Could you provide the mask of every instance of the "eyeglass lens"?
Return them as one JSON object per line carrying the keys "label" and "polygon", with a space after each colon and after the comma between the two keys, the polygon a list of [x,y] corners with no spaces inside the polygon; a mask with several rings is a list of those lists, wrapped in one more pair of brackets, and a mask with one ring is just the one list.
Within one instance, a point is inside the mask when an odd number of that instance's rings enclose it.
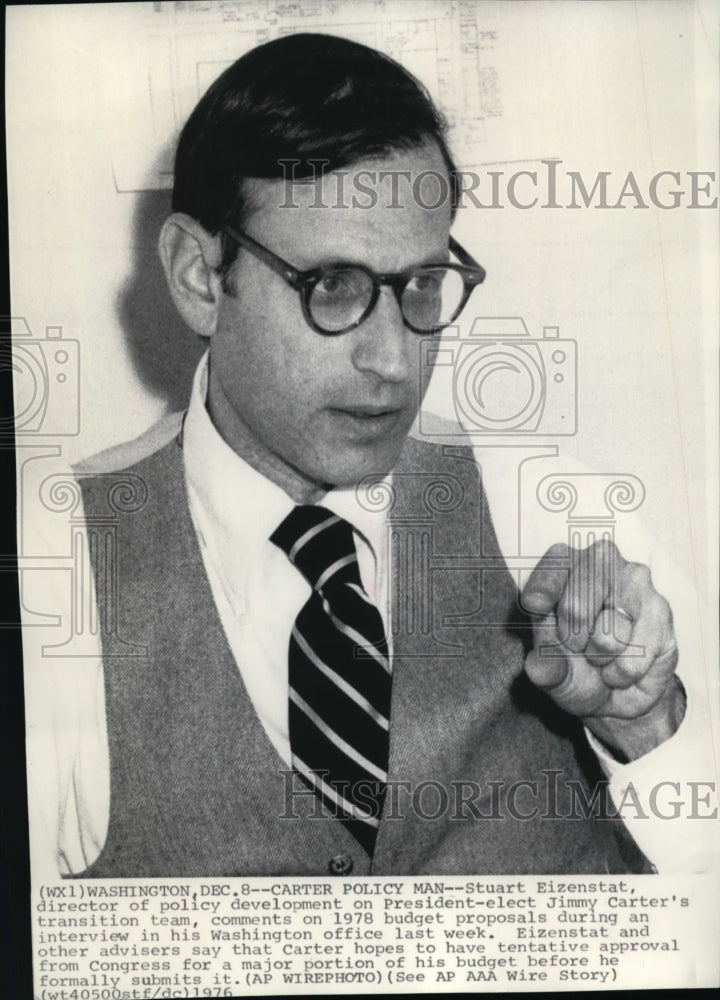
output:
{"label": "eyeglass lens", "polygon": [[[328,331],[339,331],[355,323],[362,317],[373,297],[373,283],[369,275],[360,269],[340,268],[325,274],[313,287],[308,300],[308,307],[315,324]],[[428,330],[452,321],[464,294],[464,281],[457,271],[438,267],[424,269],[411,277],[401,295],[401,310],[406,321],[414,328]]]}

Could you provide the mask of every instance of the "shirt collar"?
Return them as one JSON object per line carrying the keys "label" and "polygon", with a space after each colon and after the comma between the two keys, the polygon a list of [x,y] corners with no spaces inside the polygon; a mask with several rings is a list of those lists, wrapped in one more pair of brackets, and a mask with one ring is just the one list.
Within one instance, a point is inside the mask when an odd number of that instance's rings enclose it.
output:
{"label": "shirt collar", "polygon": [[195,375],[190,402],[183,429],[183,447],[187,479],[200,503],[214,533],[248,552],[269,536],[293,507],[293,501],[286,493],[242,459],[223,439],[214,427],[205,406],[208,376],[208,355],[207,351],[199,364]]}
{"label": "shirt collar", "polygon": [[[187,479],[201,505],[213,531],[226,538],[236,553],[241,547],[246,555],[267,539],[295,505],[287,493],[243,460],[222,438],[213,425],[205,405],[208,379],[208,351],[197,367],[183,431],[183,446]],[[386,522],[384,504],[379,504],[375,498],[389,495],[391,473],[382,482],[385,488],[375,480],[372,485],[361,485],[332,489],[318,502],[351,523],[369,544],[376,558],[382,550]]]}

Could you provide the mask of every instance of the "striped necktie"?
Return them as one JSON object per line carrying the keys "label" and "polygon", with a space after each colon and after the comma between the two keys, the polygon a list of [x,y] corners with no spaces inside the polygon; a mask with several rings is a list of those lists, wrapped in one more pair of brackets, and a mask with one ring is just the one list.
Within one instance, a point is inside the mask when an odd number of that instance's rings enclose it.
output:
{"label": "striped necktie", "polygon": [[271,541],[284,551],[314,590],[298,615],[291,633],[289,649],[289,733],[293,767],[336,817],[340,818],[369,854],[373,853],[387,780],[391,678],[388,649],[381,616],[362,588],[351,524],[320,506],[297,506],[271,536]]}

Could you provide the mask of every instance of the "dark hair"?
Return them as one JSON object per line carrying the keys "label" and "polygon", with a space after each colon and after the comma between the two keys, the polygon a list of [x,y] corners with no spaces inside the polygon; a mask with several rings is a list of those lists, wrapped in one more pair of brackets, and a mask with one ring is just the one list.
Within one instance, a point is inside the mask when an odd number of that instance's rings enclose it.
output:
{"label": "dark hair", "polygon": [[[279,38],[251,50],[221,74],[198,103],[180,135],[176,156],[172,208],[196,218],[210,234],[218,232],[227,222],[242,227],[249,208],[243,189],[243,178],[306,178],[396,150],[411,149],[429,138],[437,142],[450,175],[452,208],[457,204],[457,173],[445,140],[447,125],[422,84],[393,59],[371,48],[340,37],[306,33]],[[226,269],[237,250],[233,240],[224,245],[223,265]]]}

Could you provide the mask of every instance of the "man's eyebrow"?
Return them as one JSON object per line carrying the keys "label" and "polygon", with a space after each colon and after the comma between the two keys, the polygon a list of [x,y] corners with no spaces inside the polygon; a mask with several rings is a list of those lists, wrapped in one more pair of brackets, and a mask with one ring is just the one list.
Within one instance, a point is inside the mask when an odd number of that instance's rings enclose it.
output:
{"label": "man's eyebrow", "polygon": [[[320,267],[336,266],[345,268],[350,267],[366,268],[381,273],[381,269],[361,260],[352,258],[328,254],[315,258],[312,264],[305,267],[298,267],[299,270],[310,270]],[[433,252],[424,256],[393,273],[403,273],[424,266],[447,264],[450,256],[449,246],[447,251],[438,253]]]}

